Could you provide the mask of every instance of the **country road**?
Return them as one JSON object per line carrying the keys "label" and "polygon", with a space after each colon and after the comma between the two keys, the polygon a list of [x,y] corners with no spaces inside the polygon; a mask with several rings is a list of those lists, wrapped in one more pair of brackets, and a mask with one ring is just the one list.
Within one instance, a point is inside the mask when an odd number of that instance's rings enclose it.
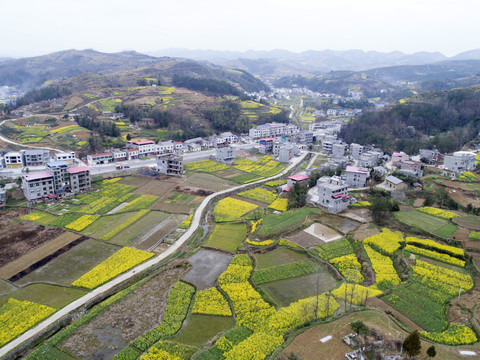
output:
{"label": "country road", "polygon": [[274,176],[247,184],[237,186],[233,188],[214,193],[205,198],[195,212],[189,229],[172,245],[163,253],[141,264],[92,291],[61,309],[51,316],[6,345],[0,349],[0,358],[6,355],[24,342],[40,334],[57,321],[61,319],[68,314],[84,305],[98,296],[140,273],[164,260],[171,255],[183,245],[195,232],[198,228],[200,224],[202,213],[209,203],[216,197],[258,184],[275,179],[287,173],[304,159],[308,152],[302,152],[300,156],[294,159],[290,165],[280,173]]}
{"label": "country road", "polygon": [[[6,138],[0,134],[0,140],[4,142],[23,147],[35,149],[43,149],[52,150],[58,152],[65,152],[64,150],[53,148],[42,146],[35,146],[23,144],[18,143]],[[15,121],[18,119],[8,119],[1,122],[0,125],[1,127],[5,122],[10,121]]]}

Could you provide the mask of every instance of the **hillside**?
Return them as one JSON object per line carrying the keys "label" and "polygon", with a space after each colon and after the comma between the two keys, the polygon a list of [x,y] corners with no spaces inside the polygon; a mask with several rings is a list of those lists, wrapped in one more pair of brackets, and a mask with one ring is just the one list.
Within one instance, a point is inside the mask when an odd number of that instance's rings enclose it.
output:
{"label": "hillside", "polygon": [[135,84],[138,77],[171,78],[174,74],[199,78],[209,78],[231,82],[242,89],[248,91],[255,91],[268,88],[267,86],[247,72],[228,69],[219,66],[206,63],[201,63],[191,60],[167,58],[157,58],[135,52],[103,53],[92,50],[68,50],[42,56],[5,61],[0,64],[0,85],[17,86],[27,90],[57,81],[68,79],[80,75],[77,79],[71,79],[67,82],[72,86],[72,91],[76,90],[76,80],[79,80],[78,89],[85,89],[93,85],[110,87],[129,86]]}
{"label": "hillside", "polygon": [[349,71],[335,71],[305,76],[291,76],[283,77],[273,82],[275,87],[305,87],[313,91],[322,92],[331,92],[347,96],[349,90],[362,90],[367,98],[373,98],[378,97],[385,101],[397,101],[412,94],[431,91],[448,90],[455,88],[472,86],[480,84],[480,60],[450,60],[424,65],[411,65],[384,67],[377,68],[361,72]]}
{"label": "hillside", "polygon": [[315,92],[328,93],[334,93],[347,96],[349,90],[361,90],[367,98],[384,97],[390,92],[396,91],[396,87],[389,84],[373,76],[366,76],[365,73],[350,71],[335,71],[326,73],[309,76],[299,76],[285,77],[273,82],[274,86],[279,87],[305,87]]}
{"label": "hillside", "polygon": [[347,143],[354,142],[362,144],[375,144],[388,151],[403,150],[409,153],[415,153],[419,148],[436,146],[442,152],[449,152],[458,150],[466,143],[476,138],[480,128],[480,86],[467,88],[419,94],[380,111],[366,113],[359,118],[348,123],[342,130],[341,136]]}

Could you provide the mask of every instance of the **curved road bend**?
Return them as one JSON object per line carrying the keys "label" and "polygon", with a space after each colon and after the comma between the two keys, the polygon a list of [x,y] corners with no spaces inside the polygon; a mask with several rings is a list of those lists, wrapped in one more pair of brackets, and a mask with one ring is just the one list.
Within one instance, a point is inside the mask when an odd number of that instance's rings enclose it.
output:
{"label": "curved road bend", "polygon": [[210,195],[205,198],[195,212],[190,228],[172,245],[166,251],[151,259],[120,275],[109,282],[97,288],[61,309],[48,318],[26,332],[0,349],[0,357],[4,356],[27,340],[38,335],[54,323],[59,320],[72,311],[79,308],[99,295],[109,290],[163,260],[174,253],[178,249],[192,236],[199,226],[202,213],[210,201],[212,201],[215,197],[242,189],[243,188],[277,178],[284,175],[303,160],[308,152],[302,152],[301,156],[295,158],[291,164],[279,174],[271,177],[217,192]]}

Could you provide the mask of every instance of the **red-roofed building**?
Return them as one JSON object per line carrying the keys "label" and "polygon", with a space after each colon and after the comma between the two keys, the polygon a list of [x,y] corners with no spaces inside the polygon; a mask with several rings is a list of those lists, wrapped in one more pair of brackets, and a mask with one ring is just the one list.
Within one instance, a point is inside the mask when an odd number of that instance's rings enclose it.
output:
{"label": "red-roofed building", "polygon": [[137,159],[139,156],[139,152],[138,148],[131,148],[126,150],[127,152],[127,159],[130,160]]}
{"label": "red-roofed building", "polygon": [[87,160],[89,164],[94,165],[104,164],[111,163],[114,161],[114,157],[112,152],[104,152],[106,153],[91,154],[87,155]]}
{"label": "red-roofed building", "polygon": [[145,157],[147,157],[160,154],[159,153],[159,148],[160,148],[154,141],[146,139],[139,139],[135,140],[131,140],[127,142],[127,149],[131,149],[134,148],[138,149],[138,155],[140,158]]}
{"label": "red-roofed building", "polygon": [[310,177],[304,174],[294,174],[296,175],[288,176],[287,179],[287,186],[291,186],[290,187],[297,183],[302,183],[306,182],[309,178]]}
{"label": "red-roofed building", "polygon": [[72,192],[76,193],[81,192],[87,190],[91,188],[90,168],[85,166],[76,167],[70,168],[68,170],[70,177],[70,187]]}

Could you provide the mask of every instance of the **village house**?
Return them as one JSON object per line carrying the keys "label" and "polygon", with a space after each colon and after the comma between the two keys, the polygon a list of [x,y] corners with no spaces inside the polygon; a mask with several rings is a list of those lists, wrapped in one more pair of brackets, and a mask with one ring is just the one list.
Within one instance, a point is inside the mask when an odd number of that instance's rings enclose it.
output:
{"label": "village house", "polygon": [[88,164],[93,165],[97,165],[110,163],[114,161],[114,154],[111,152],[105,152],[103,153],[91,154],[87,155],[87,160]]}
{"label": "village house", "polygon": [[22,168],[23,166],[23,158],[22,153],[18,152],[9,152],[4,155],[4,160],[6,168]]}
{"label": "village house", "polygon": [[45,166],[46,164],[50,159],[50,154],[48,150],[35,150],[31,149],[33,150],[23,150],[22,152],[24,159],[24,166],[28,167],[35,166]]}
{"label": "village house", "polygon": [[221,147],[216,149],[216,154],[215,159],[217,162],[226,163],[232,163],[234,162],[236,153],[234,148],[232,147]]}
{"label": "village house", "polygon": [[391,175],[386,178],[385,183],[388,190],[395,191],[401,191],[407,189],[408,185],[406,183],[394,176]]}
{"label": "village house", "polygon": [[411,176],[415,178],[419,178],[423,176],[423,172],[421,169],[422,165],[421,162],[414,161],[410,160],[407,160],[403,161],[398,161],[396,165],[396,166],[400,173],[407,176]]}
{"label": "village house", "polygon": [[346,182],[337,176],[327,177],[329,176],[324,176],[317,181],[318,201],[319,205],[327,208],[330,213],[338,213],[346,209],[350,203],[350,198],[348,192],[348,186]]}
{"label": "village house", "polygon": [[475,161],[476,155],[475,153],[466,151],[458,151],[453,153],[453,156],[448,156],[448,155],[444,157],[444,169],[447,170],[452,171],[456,173],[461,173],[474,170],[476,167]]}
{"label": "village house", "polygon": [[69,177],[69,183],[71,192],[76,193],[82,192],[91,189],[91,185],[90,168],[85,166],[78,167],[73,167],[68,169]]}
{"label": "village house", "polygon": [[361,188],[366,187],[367,181],[370,175],[367,169],[361,168],[359,168],[355,166],[347,166],[346,169],[346,183],[351,187],[359,187]]}
{"label": "village house", "polygon": [[392,163],[395,167],[397,163],[399,161],[404,161],[409,160],[409,155],[408,155],[402,151],[403,152],[394,152],[392,155],[392,159],[391,157]]}
{"label": "village house", "polygon": [[33,201],[40,200],[49,195],[55,195],[54,181],[54,177],[51,171],[40,171],[39,172],[35,172],[22,176],[22,189],[24,194],[26,198],[29,202]]}
{"label": "village house", "polygon": [[161,173],[169,175],[180,175],[184,173],[183,166],[183,157],[178,155],[172,154],[168,154],[164,155],[159,155],[157,158],[157,170]]}

